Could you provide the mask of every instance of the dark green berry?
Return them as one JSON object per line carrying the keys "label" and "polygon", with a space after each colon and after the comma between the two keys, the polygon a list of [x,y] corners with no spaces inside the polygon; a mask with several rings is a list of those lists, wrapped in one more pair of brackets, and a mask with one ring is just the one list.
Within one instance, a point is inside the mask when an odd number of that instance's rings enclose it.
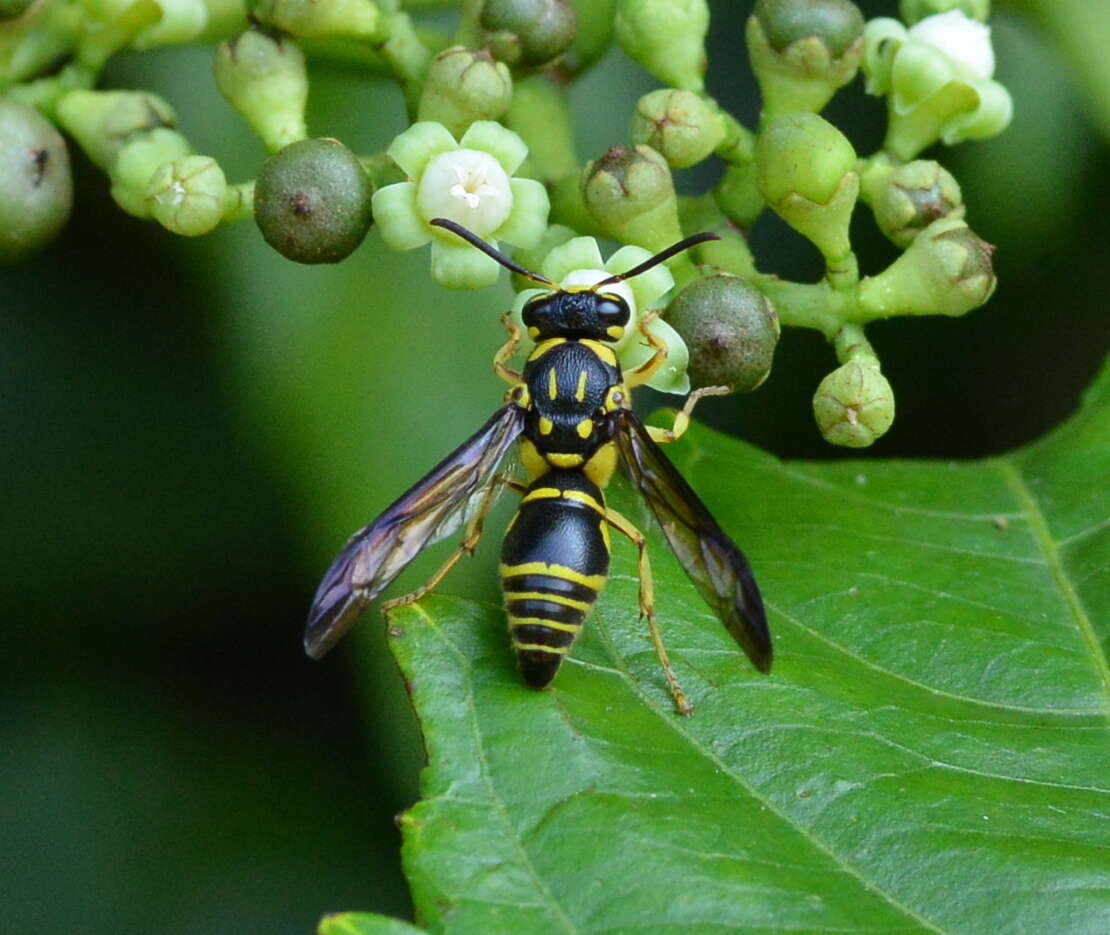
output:
{"label": "dark green berry", "polygon": [[864,18],[856,5],[848,0],[758,0],[754,12],[772,48],[780,52],[796,41],[810,37],[817,37],[828,49],[834,59],[840,58],[861,35],[864,25]]}
{"label": "dark green berry", "polygon": [[35,110],[13,101],[0,99],[0,263],[11,264],[27,258],[53,240],[68,220],[72,204],[72,179],[68,155],[64,141],[55,128]]}
{"label": "dark green berry", "polygon": [[669,305],[666,319],[683,338],[689,350],[689,373],[693,387],[729,385],[739,392],[747,392],[759,387],[769,374],[780,329],[778,319],[771,304],[761,292],[741,277],[721,273],[696,280],[684,288]]}
{"label": "dark green berry", "polygon": [[487,31],[490,51],[499,60],[511,65],[538,67],[548,64],[568,49],[574,40],[576,33],[576,20],[574,8],[565,0],[486,0],[481,12],[480,25]]}
{"label": "dark green berry", "polygon": [[373,188],[369,177],[355,154],[337,140],[322,138],[294,142],[267,160],[259,173],[254,192],[255,219],[266,241],[283,255],[294,261],[309,264],[339,262],[355,250],[364,238],[372,222],[371,203]]}

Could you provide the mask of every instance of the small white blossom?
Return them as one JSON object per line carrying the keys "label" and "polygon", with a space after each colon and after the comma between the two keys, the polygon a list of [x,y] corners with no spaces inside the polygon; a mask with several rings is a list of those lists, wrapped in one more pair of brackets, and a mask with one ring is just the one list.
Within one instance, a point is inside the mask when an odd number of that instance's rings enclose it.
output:
{"label": "small white blossom", "polygon": [[482,237],[488,237],[504,223],[512,209],[513,199],[509,176],[492,155],[472,149],[459,149],[439,154],[429,162],[419,182],[417,202],[425,221],[437,217],[448,217]]}
{"label": "small white blossom", "polygon": [[990,27],[968,17],[962,10],[955,9],[927,17],[909,28],[908,35],[933,47],[944,54],[966,77],[985,80],[994,76],[995,60],[990,34]]}

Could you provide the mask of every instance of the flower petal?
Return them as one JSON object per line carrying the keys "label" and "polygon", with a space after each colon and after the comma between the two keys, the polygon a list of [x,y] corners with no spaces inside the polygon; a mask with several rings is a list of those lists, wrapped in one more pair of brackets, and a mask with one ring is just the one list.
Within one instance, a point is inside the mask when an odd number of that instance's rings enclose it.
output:
{"label": "flower petal", "polygon": [[458,149],[459,145],[449,131],[439,123],[430,121],[422,121],[414,124],[395,138],[385,152],[411,179],[418,179],[429,161],[442,153]]}
{"label": "flower petal", "polygon": [[518,135],[494,121],[475,121],[465,132],[459,143],[461,147],[481,150],[495,157],[507,174],[512,175],[521,164],[527,154],[527,146]]}
{"label": "flower petal", "polygon": [[975,82],[970,86],[979,94],[979,104],[973,111],[954,117],[945,125],[941,140],[948,145],[953,145],[964,140],[990,138],[1003,131],[1010,122],[1013,112],[1013,104],[1011,96],[1005,87],[994,81]]}
{"label": "flower petal", "polygon": [[864,29],[865,52],[862,68],[867,78],[866,92],[873,95],[885,94],[890,88],[890,76],[892,60],[909,36],[906,27],[896,19],[885,17],[879,17],[869,21]]}
{"label": "flower petal", "polygon": [[542,271],[545,276],[555,282],[560,282],[569,272],[579,269],[591,269],[604,270],[604,263],[596,239],[592,237],[576,237],[552,249],[543,262]]}
{"label": "flower petal", "polygon": [[[440,284],[448,288],[463,289],[477,289],[491,286],[497,282],[500,266],[492,259],[468,244],[451,245],[437,239],[432,242],[431,270],[433,278]],[[496,249],[497,243],[491,241],[491,245]]]}
{"label": "flower petal", "polygon": [[[689,359],[688,349],[680,335],[666,322],[661,319],[656,319],[648,325],[648,331],[666,346],[668,352],[666,360],[647,385],[661,392],[685,394],[691,389],[687,370]],[[621,368],[627,372],[643,364],[651,357],[653,350],[639,334],[639,340],[632,344],[620,357]]]}
{"label": "flower petal", "polygon": [[544,185],[538,181],[527,179],[512,179],[510,183],[513,197],[513,202],[509,217],[496,231],[498,238],[525,249],[533,247],[539,242],[545,231],[550,207],[548,195]]}
{"label": "flower petal", "polygon": [[[628,281],[639,308],[650,308],[660,298],[674,287],[673,275],[665,265],[660,264]],[[652,253],[640,247],[629,245],[623,247],[613,254],[605,265],[605,269],[613,273],[623,273],[650,258]]]}
{"label": "flower petal", "polygon": [[400,251],[409,250],[427,243],[432,238],[429,230],[417,213],[415,200],[416,186],[414,182],[402,182],[382,187],[373,194],[372,201],[373,218],[384,242],[392,249]]}

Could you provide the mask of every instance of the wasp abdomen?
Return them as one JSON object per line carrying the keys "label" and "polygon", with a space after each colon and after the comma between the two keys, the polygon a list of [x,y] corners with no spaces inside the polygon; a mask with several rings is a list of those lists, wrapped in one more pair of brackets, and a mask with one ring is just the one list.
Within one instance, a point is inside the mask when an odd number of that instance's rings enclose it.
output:
{"label": "wasp abdomen", "polygon": [[544,688],[552,681],[605,582],[609,565],[609,543],[602,492],[578,471],[551,472],[535,480],[523,495],[521,507],[504,540],[500,572],[512,643],[525,682],[535,688]]}

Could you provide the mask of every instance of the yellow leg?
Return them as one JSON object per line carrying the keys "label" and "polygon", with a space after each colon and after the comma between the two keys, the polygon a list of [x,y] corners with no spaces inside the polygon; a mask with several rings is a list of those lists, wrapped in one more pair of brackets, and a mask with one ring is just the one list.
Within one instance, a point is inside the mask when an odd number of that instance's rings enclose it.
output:
{"label": "yellow leg", "polygon": [[683,715],[691,715],[693,708],[681,688],[667,653],[655,618],[653,581],[646,539],[642,532],[619,512],[607,507],[606,520],[615,529],[630,539],[638,549],[639,575],[640,586],[639,601],[641,618],[646,619],[654,647],[678,712]]}
{"label": "yellow leg", "polygon": [[706,396],[721,396],[732,393],[732,388],[727,386],[711,386],[698,389],[689,395],[682,410],[678,412],[671,429],[664,429],[652,426],[647,426],[648,433],[652,439],[658,443],[664,444],[674,442],[683,435],[689,426],[692,412],[699,400]]}
{"label": "yellow leg", "polygon": [[651,379],[663,364],[668,356],[666,346],[653,334],[646,327],[659,316],[657,312],[652,312],[642,317],[639,324],[639,331],[653,351],[652,355],[647,361],[636,368],[624,374],[626,385],[631,388],[645,384]]}
{"label": "yellow leg", "polygon": [[520,331],[513,323],[510,316],[507,312],[500,320],[510,336],[504,345],[498,350],[493,361],[494,372],[502,379],[511,385],[517,384],[521,379],[521,374],[517,371],[506,366],[506,362],[515,355],[522,336]]}
{"label": "yellow leg", "polygon": [[409,593],[383,603],[382,612],[386,614],[399,607],[415,603],[433,591],[459,560],[465,555],[473,555],[482,534],[485,519],[496,498],[496,494],[502,485],[519,492],[527,487],[513,478],[501,477],[489,485],[477,510],[468,523],[463,540],[452,554],[424,585]]}

